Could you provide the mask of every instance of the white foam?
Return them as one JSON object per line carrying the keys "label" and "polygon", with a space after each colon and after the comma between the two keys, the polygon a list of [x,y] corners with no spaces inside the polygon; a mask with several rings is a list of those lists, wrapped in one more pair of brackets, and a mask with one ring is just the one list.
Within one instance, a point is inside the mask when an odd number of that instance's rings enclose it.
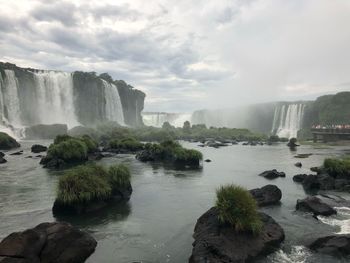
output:
{"label": "white foam", "polygon": [[282,250],[278,250],[277,252],[270,256],[269,255],[269,260],[270,262],[287,263],[302,263],[306,262],[307,258],[311,255],[307,248],[303,246],[293,246],[290,252],[288,253]]}
{"label": "white foam", "polygon": [[[350,208],[348,207],[334,207],[337,211],[337,215],[335,216],[328,217],[320,216],[318,218],[322,223],[327,224],[331,226],[335,226],[339,228],[339,231],[335,233],[338,234],[349,234],[350,232]],[[341,219],[338,217],[343,217],[346,219]]]}

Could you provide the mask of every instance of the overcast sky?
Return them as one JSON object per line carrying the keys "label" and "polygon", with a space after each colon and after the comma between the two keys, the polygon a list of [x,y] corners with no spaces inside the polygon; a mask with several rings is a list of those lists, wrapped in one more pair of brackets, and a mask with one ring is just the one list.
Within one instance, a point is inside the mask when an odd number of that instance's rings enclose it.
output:
{"label": "overcast sky", "polygon": [[210,0],[127,0],[68,1],[26,0],[0,0],[0,60],[15,63],[19,66],[72,71],[76,70],[108,72],[116,79],[123,79],[147,94],[145,109],[151,111],[187,112],[195,109],[229,107],[242,104],[279,100],[311,99],[321,94],[334,93],[341,90],[350,90],[350,0],[344,0]]}

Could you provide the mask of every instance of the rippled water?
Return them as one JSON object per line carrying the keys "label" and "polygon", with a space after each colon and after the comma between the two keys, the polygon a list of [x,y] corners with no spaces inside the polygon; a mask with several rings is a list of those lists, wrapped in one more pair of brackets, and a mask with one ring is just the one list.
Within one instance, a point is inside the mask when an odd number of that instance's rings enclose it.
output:
{"label": "rippled water", "polygon": [[[320,236],[335,233],[349,233],[350,214],[347,207],[338,207],[338,215],[328,218],[322,218],[318,221],[309,215],[295,212],[296,199],[306,197],[302,187],[292,181],[292,176],[298,173],[309,173],[309,167],[320,165],[325,157],[344,154],[346,147],[339,147],[316,149],[310,146],[301,146],[296,153],[315,153],[307,159],[294,159],[295,152],[291,152],[285,145],[267,146],[247,146],[235,145],[218,149],[197,147],[194,143],[184,143],[185,147],[197,148],[203,152],[205,159],[210,158],[212,162],[203,164],[203,169],[196,171],[177,171],[158,165],[145,164],[138,161],[131,155],[121,155],[101,160],[101,164],[126,163],[132,171],[132,185],[134,190],[130,201],[127,205],[111,206],[97,213],[77,217],[53,218],[51,209],[55,196],[56,182],[62,172],[51,172],[40,167],[38,158],[27,158],[30,154],[29,148],[35,142],[23,142],[24,156],[7,156],[8,163],[0,165],[0,237],[2,238],[12,232],[32,227],[44,221],[65,220],[91,233],[99,241],[96,251],[86,262],[108,263],[113,262],[186,262],[191,253],[192,235],[197,218],[214,204],[215,189],[222,184],[231,183],[239,184],[250,189],[272,183],[278,185],[283,193],[281,206],[262,209],[273,217],[286,231],[286,240],[280,250],[261,262],[346,262],[346,261],[322,255],[313,254],[304,247],[308,241]],[[286,177],[270,181],[258,176],[260,172],[273,168],[286,172]],[[294,163],[300,161],[304,164],[302,168],[295,167]],[[39,143],[50,144],[49,140]],[[349,195],[343,195],[344,198],[350,199]]]}

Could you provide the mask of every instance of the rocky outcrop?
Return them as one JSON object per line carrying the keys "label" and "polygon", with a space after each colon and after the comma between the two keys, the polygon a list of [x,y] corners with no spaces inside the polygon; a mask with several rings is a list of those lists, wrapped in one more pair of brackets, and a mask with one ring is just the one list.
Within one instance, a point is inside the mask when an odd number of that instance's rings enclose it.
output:
{"label": "rocky outcrop", "polygon": [[60,135],[67,134],[68,128],[66,124],[52,124],[48,125],[40,124],[41,125],[36,125],[28,127],[25,128],[25,138],[28,139],[32,140],[37,139],[53,139],[58,135]]}
{"label": "rocky outcrop", "polygon": [[306,174],[298,174],[294,176],[293,177],[293,181],[296,182],[301,183],[305,180],[308,175]]}
{"label": "rocky outcrop", "polygon": [[5,154],[2,152],[0,152],[0,164],[6,163],[8,161],[4,158]]}
{"label": "rocky outcrop", "polygon": [[17,263],[74,263],[83,263],[95,250],[97,243],[93,237],[87,233],[79,230],[66,223],[61,223],[56,222],[52,223],[43,223],[32,229],[29,229],[22,232],[16,232],[11,234],[2,240],[0,244],[0,262]]}
{"label": "rocky outcrop", "polygon": [[0,132],[0,150],[9,150],[11,149],[20,147],[20,144],[13,138],[6,133],[2,132]]}
{"label": "rocky outcrop", "polygon": [[217,210],[214,206],[199,218],[195,227],[194,234],[193,250],[189,262],[194,263],[230,263],[236,263],[249,262],[261,256],[269,254],[279,247],[279,246],[284,239],[284,231],[271,217],[263,213],[259,213],[263,223],[263,227],[261,233],[257,235],[245,232],[236,232],[232,226],[220,223]]}
{"label": "rocky outcrop", "polygon": [[33,145],[32,144],[31,151],[31,152],[35,153],[39,153],[47,151],[48,148],[45,146],[37,144]]}
{"label": "rocky outcrop", "polygon": [[297,210],[304,212],[310,212],[314,214],[316,216],[320,215],[325,216],[329,216],[337,213],[335,209],[325,203],[320,199],[316,197],[312,196],[301,200],[297,200],[296,209]]}
{"label": "rocky outcrop", "polygon": [[282,197],[282,193],[280,189],[275,185],[266,185],[265,187],[253,189],[249,191],[256,201],[258,206],[261,207],[271,205],[279,204],[280,201]]}
{"label": "rocky outcrop", "polygon": [[328,254],[338,257],[342,257],[349,256],[350,254],[350,234],[345,234],[341,235],[337,235],[327,236],[319,238],[313,242],[308,246],[310,249],[319,253]]}
{"label": "rocky outcrop", "polygon": [[275,179],[279,177],[284,177],[286,176],[284,172],[279,172],[275,169],[271,170],[269,170],[265,171],[258,175],[261,176],[262,176],[267,179]]}

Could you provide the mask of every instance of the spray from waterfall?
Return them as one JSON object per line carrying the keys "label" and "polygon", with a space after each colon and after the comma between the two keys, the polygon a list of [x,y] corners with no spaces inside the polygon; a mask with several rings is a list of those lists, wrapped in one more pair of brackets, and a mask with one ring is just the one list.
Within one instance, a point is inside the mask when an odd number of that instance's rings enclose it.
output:
{"label": "spray from waterfall", "polygon": [[106,81],[102,79],[103,84],[104,88],[105,98],[106,101],[105,108],[106,119],[110,121],[115,121],[119,123],[121,125],[125,125],[124,118],[123,109],[120,98],[118,88],[113,84]]}
{"label": "spray from waterfall", "polygon": [[297,132],[301,129],[303,120],[304,114],[305,105],[300,103],[299,104],[279,105],[276,106],[274,116],[272,128],[271,133],[279,136],[280,137],[284,137],[288,138],[297,137]]}

